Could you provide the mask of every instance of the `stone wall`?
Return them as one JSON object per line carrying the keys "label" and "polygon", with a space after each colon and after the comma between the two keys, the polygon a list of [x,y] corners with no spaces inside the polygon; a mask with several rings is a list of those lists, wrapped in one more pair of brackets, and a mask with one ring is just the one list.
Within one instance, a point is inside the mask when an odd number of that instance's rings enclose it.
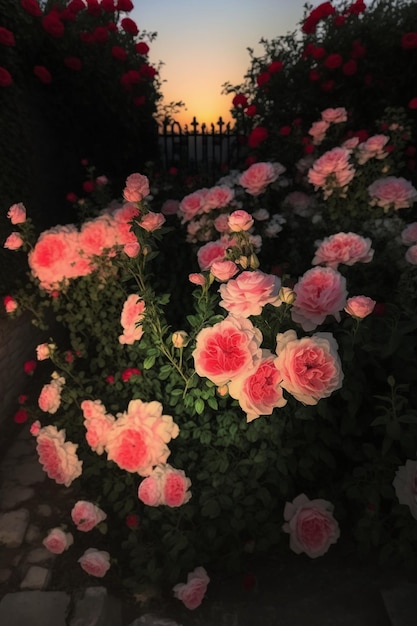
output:
{"label": "stone wall", "polygon": [[0,316],[0,424],[1,428],[17,408],[17,396],[24,392],[29,382],[29,378],[23,369],[24,362],[36,358],[36,346],[47,339],[45,331],[41,331],[31,324],[30,314],[21,316],[13,319]]}

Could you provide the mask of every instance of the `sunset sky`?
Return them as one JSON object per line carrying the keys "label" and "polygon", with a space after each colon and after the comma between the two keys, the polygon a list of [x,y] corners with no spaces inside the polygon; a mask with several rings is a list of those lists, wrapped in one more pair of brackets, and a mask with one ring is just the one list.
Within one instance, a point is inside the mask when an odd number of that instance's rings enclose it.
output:
{"label": "sunset sky", "polygon": [[[231,96],[221,95],[222,85],[226,82],[240,85],[250,65],[250,59],[247,48],[253,48],[256,55],[262,55],[263,48],[258,41],[263,37],[270,40],[278,36],[296,30],[303,16],[304,0],[208,0],[204,2],[193,0],[133,0],[135,8],[129,16],[136,21],[140,31],[157,32],[158,36],[152,44],[149,59],[155,65],[161,60],[164,64],[159,72],[164,84],[162,90],[165,102],[184,100],[187,108],[174,118],[183,123],[190,123],[194,115],[200,123],[215,123],[221,114],[224,121],[230,121]],[[323,0],[311,0],[310,5],[315,7]]]}

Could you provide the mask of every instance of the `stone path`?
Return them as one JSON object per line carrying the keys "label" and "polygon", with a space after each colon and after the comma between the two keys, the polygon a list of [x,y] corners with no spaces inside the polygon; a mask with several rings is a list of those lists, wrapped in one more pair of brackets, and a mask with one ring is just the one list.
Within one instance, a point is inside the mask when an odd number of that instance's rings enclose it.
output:
{"label": "stone path", "polygon": [[291,554],[286,561],[271,558],[268,562],[254,564],[253,573],[257,585],[249,591],[243,587],[241,577],[213,577],[203,604],[196,611],[187,611],[177,600],[152,612],[137,605],[128,605],[119,598],[113,597],[111,590],[93,583],[105,583],[91,579],[91,585],[83,589],[61,590],[54,589],[54,556],[43,547],[42,541],[49,529],[67,513],[70,490],[57,485],[46,477],[37,459],[34,440],[27,427],[22,429],[3,457],[0,466],[0,626],[415,626],[417,622],[417,573],[388,570],[347,560],[337,546],[321,559],[312,560]]}

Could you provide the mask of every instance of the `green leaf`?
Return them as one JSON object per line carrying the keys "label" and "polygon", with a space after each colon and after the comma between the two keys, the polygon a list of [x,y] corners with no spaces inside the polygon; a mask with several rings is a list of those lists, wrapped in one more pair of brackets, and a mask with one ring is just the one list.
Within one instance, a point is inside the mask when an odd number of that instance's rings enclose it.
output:
{"label": "green leaf", "polygon": [[149,355],[145,359],[143,363],[143,368],[146,370],[151,368],[155,363],[155,356]]}
{"label": "green leaf", "polygon": [[197,398],[195,401],[194,407],[197,414],[200,415],[203,413],[205,406],[204,402],[201,398]]}

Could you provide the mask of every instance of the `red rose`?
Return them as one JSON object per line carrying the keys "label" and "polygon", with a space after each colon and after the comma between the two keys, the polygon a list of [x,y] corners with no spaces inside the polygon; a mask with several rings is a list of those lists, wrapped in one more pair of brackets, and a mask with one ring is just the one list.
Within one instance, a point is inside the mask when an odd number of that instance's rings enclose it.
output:
{"label": "red rose", "polygon": [[129,12],[134,9],[133,3],[129,0],[118,0],[117,5],[117,10],[120,11]]}
{"label": "red rose", "polygon": [[411,32],[404,34],[401,39],[401,47],[404,49],[413,49],[417,48],[417,32]]}
{"label": "red rose", "polygon": [[148,44],[145,43],[147,42],[137,42],[139,43],[135,44],[135,51],[142,55],[147,55],[149,52],[149,48]]}
{"label": "red rose", "polygon": [[249,105],[245,112],[247,116],[252,117],[255,115],[256,115],[257,109],[255,105]]}
{"label": "red rose", "polygon": [[80,71],[82,67],[82,63],[80,59],[77,57],[67,57],[64,59],[64,63],[66,67],[74,71]]}
{"label": "red rose", "polygon": [[357,73],[357,64],[355,60],[351,59],[351,60],[345,63],[342,68],[343,74],[347,76],[351,76]]}
{"label": "red rose", "polygon": [[44,84],[50,84],[52,81],[52,77],[49,71],[43,66],[34,66],[33,71],[34,75]]}
{"label": "red rose", "polygon": [[352,44],[351,57],[353,59],[357,59],[361,58],[366,55],[366,47],[358,40],[354,40]]}
{"label": "red rose", "polygon": [[42,15],[42,11],[37,0],[21,0],[21,5],[24,10],[31,15],[35,17],[38,17]]}
{"label": "red rose", "polygon": [[336,15],[333,21],[333,22],[336,27],[340,27],[344,25],[346,20],[346,18],[345,17],[341,15]]}
{"label": "red rose", "polygon": [[325,59],[324,63],[325,67],[329,68],[330,69],[336,69],[342,65],[343,60],[341,55],[336,53],[332,54],[331,54]]}
{"label": "red rose", "polygon": [[87,193],[91,193],[94,191],[95,187],[95,186],[94,182],[90,180],[87,180],[83,182],[82,186],[83,190]]}
{"label": "red rose", "polygon": [[85,5],[82,0],[72,0],[68,3],[67,7],[67,11],[68,10],[74,14],[76,14],[86,8]]}
{"label": "red rose", "polygon": [[13,417],[14,422],[18,424],[21,424],[26,422],[28,418],[28,411],[24,409],[20,408],[22,409],[17,410]]}
{"label": "red rose", "polygon": [[316,60],[318,60],[324,57],[326,53],[326,51],[324,47],[322,46],[313,47],[313,48],[311,52],[311,56]]}
{"label": "red rose", "polygon": [[141,68],[140,69],[140,75],[145,78],[148,79],[152,79],[157,74],[157,70],[153,67],[147,64],[143,64]]}
{"label": "red rose", "polygon": [[311,11],[309,15],[306,19],[302,27],[302,31],[307,34],[311,34],[315,32],[317,25],[319,21],[333,14],[335,14],[336,10],[332,5],[331,2],[324,2]]}
{"label": "red rose", "polygon": [[254,128],[251,132],[248,138],[248,143],[249,147],[254,148],[258,147],[260,143],[266,140],[268,136],[268,130],[264,127],[258,127]]}
{"label": "red rose", "polygon": [[274,61],[268,66],[267,71],[271,74],[280,72],[283,68],[283,64],[282,62],[277,60],[278,61]]}
{"label": "red rose", "polygon": [[291,127],[289,126],[282,126],[279,131],[281,136],[288,136],[291,132]]}
{"label": "red rose", "polygon": [[112,56],[116,59],[121,61],[125,61],[127,57],[127,52],[122,47],[118,46],[113,46],[111,50]]}
{"label": "red rose", "polygon": [[115,379],[114,375],[108,375],[105,379],[105,381],[109,384],[114,384],[115,380]]}
{"label": "red rose", "polygon": [[138,34],[139,30],[136,24],[132,19],[128,18],[123,18],[121,21],[121,26],[122,28],[125,32],[134,36]]}
{"label": "red rose", "polygon": [[107,30],[110,32],[118,32],[118,30],[117,25],[113,22],[109,22],[107,25]]}
{"label": "red rose", "polygon": [[141,371],[139,369],[135,368],[127,368],[121,373],[121,378],[123,382],[128,382],[132,376],[139,376],[141,375]]}
{"label": "red rose", "polygon": [[92,33],[94,41],[98,43],[103,43],[107,42],[108,38],[108,32],[107,28],[101,26],[97,26]]}
{"label": "red rose", "polygon": [[58,38],[63,37],[65,30],[64,24],[63,23],[55,12],[51,12],[42,18],[42,25],[44,29],[47,33],[53,37]]}
{"label": "red rose", "polygon": [[133,84],[138,84],[141,80],[141,74],[136,70],[129,70],[129,71],[125,73],[121,76],[120,81],[121,85],[127,90],[131,90]]}
{"label": "red rose", "polygon": [[113,13],[115,10],[114,0],[101,0],[101,8],[105,11]]}
{"label": "red rose", "polygon": [[80,40],[84,43],[92,43],[94,42],[94,38],[92,33],[88,32],[82,32],[79,34]]}
{"label": "red rose", "polygon": [[125,521],[128,527],[133,530],[138,528],[139,524],[139,516],[135,514],[128,514]]}
{"label": "red rose", "polygon": [[8,46],[15,46],[15,39],[14,35],[11,31],[6,28],[0,26],[0,44]]}
{"label": "red rose", "polygon": [[8,71],[8,70],[3,67],[0,66],[0,87],[4,87],[8,86],[13,83],[13,80],[11,75]]}
{"label": "red rose", "polygon": [[264,85],[269,81],[271,77],[269,73],[270,72],[263,72],[259,74],[256,79],[257,85],[260,87]]}
{"label": "red rose", "polygon": [[87,12],[91,15],[95,16],[99,16],[101,12],[101,9],[98,0],[87,0]]}
{"label": "red rose", "polygon": [[70,193],[67,193],[66,198],[67,201],[73,203],[77,202],[77,198],[78,199],[76,194],[72,192],[68,192]]}
{"label": "red rose", "polygon": [[30,360],[25,362],[23,368],[25,373],[29,375],[30,375],[33,373],[37,366],[37,362],[34,360]]}
{"label": "red rose", "polygon": [[146,101],[146,97],[142,95],[141,96],[137,96],[133,98],[133,102],[135,105],[136,106],[142,106],[144,105]]}
{"label": "red rose", "polygon": [[417,109],[417,97],[415,97],[411,99],[408,104],[408,108],[409,108],[413,110]]}
{"label": "red rose", "polygon": [[321,87],[322,91],[327,92],[329,92],[333,90],[335,85],[335,81],[333,80],[327,80],[321,84]]}
{"label": "red rose", "polygon": [[317,69],[312,69],[309,73],[309,80],[312,81],[317,81],[321,78],[320,74]]}
{"label": "red rose", "polygon": [[364,1],[362,0],[356,0],[351,6],[346,9],[345,14],[347,15],[351,14],[352,15],[358,15],[366,10],[366,6]]}
{"label": "red rose", "polygon": [[248,102],[246,96],[243,94],[236,94],[233,99],[232,102],[234,108],[240,107],[245,108],[248,106]]}

